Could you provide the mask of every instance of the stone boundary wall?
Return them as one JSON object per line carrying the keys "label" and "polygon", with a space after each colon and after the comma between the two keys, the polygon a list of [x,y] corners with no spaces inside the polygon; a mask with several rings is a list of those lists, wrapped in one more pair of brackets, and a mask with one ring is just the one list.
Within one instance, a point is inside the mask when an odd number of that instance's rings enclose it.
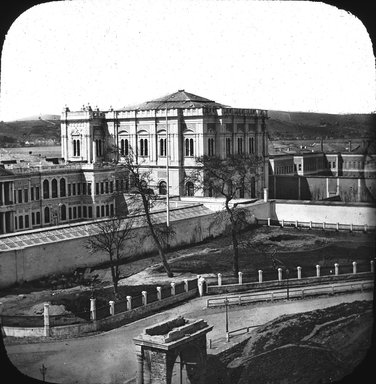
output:
{"label": "stone boundary wall", "polygon": [[[162,300],[153,302],[144,306],[138,307],[134,309],[110,316],[103,319],[90,322],[63,326],[50,327],[48,331],[50,337],[61,338],[82,336],[85,333],[110,330],[132,322],[155,313],[159,310],[197,296],[197,287],[187,292],[175,295]],[[42,337],[46,336],[44,327],[18,327],[2,326],[2,332],[4,336],[23,337]]]}
{"label": "stone boundary wall", "polygon": [[319,201],[279,200],[271,201],[271,219],[278,220],[309,222],[309,221],[321,223],[334,223],[360,225],[376,226],[376,207],[368,203],[346,203],[326,201]]}

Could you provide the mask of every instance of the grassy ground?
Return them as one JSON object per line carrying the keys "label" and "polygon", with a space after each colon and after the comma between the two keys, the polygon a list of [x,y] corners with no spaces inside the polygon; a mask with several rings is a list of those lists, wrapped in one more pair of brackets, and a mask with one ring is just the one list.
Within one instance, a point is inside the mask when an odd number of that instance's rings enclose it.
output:
{"label": "grassy ground", "polygon": [[[242,233],[240,237],[239,268],[243,273],[243,281],[256,281],[258,270],[263,269],[265,280],[276,279],[277,275],[271,257],[272,253],[279,263],[289,268],[291,277],[296,277],[296,266],[302,266],[302,277],[315,275],[315,265],[320,264],[322,276],[334,271],[334,263],[340,264],[340,273],[352,272],[352,261],[358,262],[358,271],[370,271],[370,260],[374,258],[375,240],[373,234],[361,234],[327,231],[317,231],[261,227]],[[78,270],[72,275],[57,275],[1,291],[0,296],[3,306],[3,313],[7,315],[23,314],[32,315],[40,315],[40,303],[50,302],[52,311],[56,305],[57,315],[66,312],[78,313],[89,309],[89,299],[93,293],[97,299],[97,308],[108,305],[108,301],[114,299],[109,268],[100,267],[83,270]],[[157,256],[153,255],[121,265],[121,278],[119,290],[121,300],[125,300],[126,296],[140,296],[143,290],[156,293],[156,286],[169,285],[171,281],[181,281],[185,278],[194,278],[198,273],[214,280],[217,273],[223,273],[223,283],[234,281],[231,270],[233,250],[230,237],[221,237],[187,248],[175,250],[168,253],[168,259],[175,276],[174,280],[167,278]]]}

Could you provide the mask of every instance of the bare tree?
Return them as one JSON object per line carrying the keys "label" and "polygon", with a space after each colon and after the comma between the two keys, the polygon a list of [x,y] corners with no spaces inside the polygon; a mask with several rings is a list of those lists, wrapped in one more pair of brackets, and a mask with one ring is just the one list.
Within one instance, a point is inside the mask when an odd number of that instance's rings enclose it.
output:
{"label": "bare tree", "polygon": [[239,248],[238,235],[240,231],[247,224],[247,211],[238,204],[232,204],[233,199],[254,193],[255,181],[259,176],[258,171],[259,167],[262,163],[262,158],[253,155],[249,156],[239,154],[228,156],[224,159],[217,156],[203,156],[196,159],[197,169],[186,178],[194,183],[196,190],[201,190],[206,193],[210,190],[210,195],[225,198],[225,209],[217,214],[220,220],[229,220],[233,249],[233,273],[237,277],[239,269]]}
{"label": "bare tree", "polygon": [[118,284],[120,277],[120,271],[119,269],[122,253],[127,240],[130,239],[130,232],[133,226],[134,221],[134,217],[123,218],[125,216],[114,216],[108,219],[103,220],[96,223],[91,235],[86,242],[86,246],[90,251],[91,253],[102,252],[106,252],[109,258],[114,293],[115,299],[119,299]]}
{"label": "bare tree", "polygon": [[142,211],[151,235],[168,277],[174,277],[167,260],[164,250],[168,243],[168,239],[174,234],[173,228],[163,223],[156,224],[153,220],[151,212],[152,208],[160,201],[153,191],[150,187],[153,181],[150,169],[146,170],[138,160],[130,147],[129,150],[129,155],[124,157],[117,167],[116,178],[123,180],[125,185],[129,188],[129,194],[127,197],[127,207],[130,212],[137,210],[138,212]]}

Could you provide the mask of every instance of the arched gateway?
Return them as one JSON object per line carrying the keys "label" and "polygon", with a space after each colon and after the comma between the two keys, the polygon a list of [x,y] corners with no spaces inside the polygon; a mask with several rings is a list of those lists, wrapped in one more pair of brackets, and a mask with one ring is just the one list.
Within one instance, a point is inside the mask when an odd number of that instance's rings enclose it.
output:
{"label": "arched gateway", "polygon": [[196,320],[184,318],[180,316],[175,318],[153,326],[144,330],[144,333],[133,339],[137,349],[136,353],[138,365],[137,380],[137,384],[178,384],[182,383],[201,384],[205,383],[206,361],[207,357],[206,344],[206,334],[212,330],[213,326],[209,326],[204,320],[200,319]]}

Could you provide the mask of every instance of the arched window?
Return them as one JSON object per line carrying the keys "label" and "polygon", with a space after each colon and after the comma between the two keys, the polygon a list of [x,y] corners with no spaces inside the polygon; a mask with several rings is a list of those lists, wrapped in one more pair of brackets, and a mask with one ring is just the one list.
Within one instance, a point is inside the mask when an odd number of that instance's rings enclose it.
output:
{"label": "arched window", "polygon": [[166,195],[167,193],[167,185],[165,181],[161,181],[159,184],[159,194],[162,195]]}
{"label": "arched window", "polygon": [[215,154],[214,145],[214,138],[209,138],[208,141],[208,154],[209,156],[213,156]]}
{"label": "arched window", "polygon": [[65,221],[67,219],[66,214],[66,207],[63,203],[63,205],[61,205],[61,210],[60,208],[61,213],[60,216],[62,221]]}
{"label": "arched window", "polygon": [[66,195],[66,183],[65,178],[61,178],[60,181],[60,195],[61,197],[65,197]]}
{"label": "arched window", "polygon": [[73,140],[73,156],[80,156],[80,140]]}
{"label": "arched window", "polygon": [[231,138],[226,138],[226,155],[231,155]]}
{"label": "arched window", "polygon": [[121,140],[120,144],[121,142],[120,150],[121,156],[128,156],[129,151],[128,148],[129,148],[128,139],[121,139]]}
{"label": "arched window", "polygon": [[98,139],[95,140],[96,146],[96,155],[100,157],[101,155],[102,157],[102,140]]}
{"label": "arched window", "polygon": [[50,211],[49,207],[45,207],[44,212],[44,221],[45,223],[49,223],[50,221]]}
{"label": "arched window", "polygon": [[160,146],[160,156],[166,156],[166,140],[165,138],[161,138],[159,142]]}
{"label": "arched window", "polygon": [[193,156],[194,154],[194,141],[191,137],[191,139],[186,138],[185,141],[185,156]]}
{"label": "arched window", "polygon": [[241,154],[243,153],[243,140],[242,138],[238,138],[238,153]]}
{"label": "arched window", "polygon": [[44,180],[43,183],[43,197],[44,199],[48,199],[49,197],[49,182],[48,180]]}
{"label": "arched window", "polygon": [[140,139],[140,156],[148,156],[148,139]]}
{"label": "arched window", "polygon": [[54,198],[58,197],[58,188],[57,190],[58,184],[56,179],[53,179],[51,183],[52,189],[52,198]]}
{"label": "arched window", "polygon": [[254,139],[255,138],[251,137],[249,139],[249,152],[250,154],[254,154]]}
{"label": "arched window", "polygon": [[185,188],[186,189],[185,192],[186,196],[194,196],[194,184],[191,182],[187,182]]}

